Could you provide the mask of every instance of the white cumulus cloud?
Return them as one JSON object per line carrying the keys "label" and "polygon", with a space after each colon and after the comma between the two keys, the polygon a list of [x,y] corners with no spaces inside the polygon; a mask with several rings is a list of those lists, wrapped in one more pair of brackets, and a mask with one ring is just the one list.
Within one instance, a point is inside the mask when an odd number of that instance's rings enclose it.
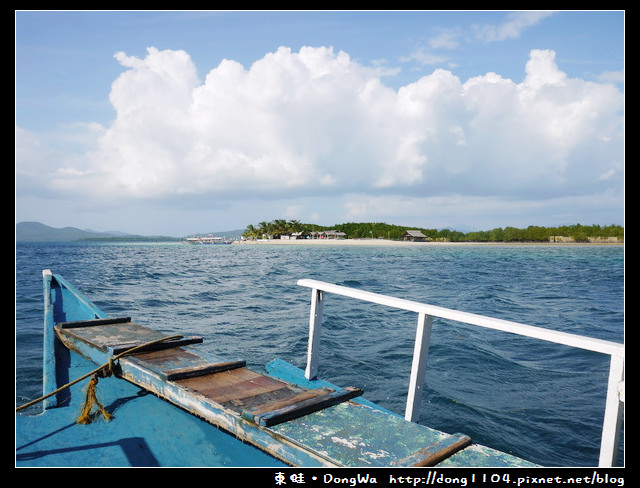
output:
{"label": "white cumulus cloud", "polygon": [[[112,84],[110,99],[116,114],[112,124],[95,133],[95,145],[83,154],[72,157],[41,151],[41,157],[32,157],[40,149],[18,128],[16,134],[17,179],[26,187],[43,186],[50,192],[82,195],[89,200],[158,198],[168,197],[248,195],[259,196],[355,194],[373,192],[423,198],[459,194],[481,197],[501,195],[513,198],[532,198],[538,194],[586,194],[605,191],[621,181],[623,164],[623,94],[613,85],[568,78],[556,64],[554,51],[533,50],[526,64],[526,77],[520,84],[490,72],[464,81],[441,69],[397,90],[384,86],[377,72],[328,47],[304,47],[297,53],[283,46],[246,67],[233,60],[224,60],[201,79],[188,52],[149,48],[144,59],[119,53],[114,56],[125,70]],[[524,28],[537,18],[513,18],[511,29]],[[515,35],[505,26],[500,36]]]}

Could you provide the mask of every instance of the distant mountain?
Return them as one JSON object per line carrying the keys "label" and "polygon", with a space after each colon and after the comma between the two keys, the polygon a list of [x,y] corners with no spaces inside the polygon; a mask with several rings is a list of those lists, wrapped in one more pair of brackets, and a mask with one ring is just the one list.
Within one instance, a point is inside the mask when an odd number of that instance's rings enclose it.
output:
{"label": "distant mountain", "polygon": [[115,231],[99,232],[88,230],[82,230],[74,227],[54,228],[38,222],[21,222],[16,225],[16,242],[22,242],[29,241],[33,242],[54,241],[104,240],[179,240],[178,238],[159,236],[141,236]]}

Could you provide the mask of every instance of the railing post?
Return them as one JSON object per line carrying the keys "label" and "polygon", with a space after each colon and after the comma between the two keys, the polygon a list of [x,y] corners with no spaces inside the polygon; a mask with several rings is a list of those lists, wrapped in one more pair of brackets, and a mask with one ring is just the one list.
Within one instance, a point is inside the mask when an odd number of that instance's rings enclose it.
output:
{"label": "railing post", "polygon": [[307,358],[307,366],[305,372],[305,377],[310,380],[317,378],[318,370],[318,348],[322,321],[323,305],[323,291],[313,288],[311,296],[310,318],[309,327],[309,336]]}
{"label": "railing post", "polygon": [[418,318],[411,373],[405,413],[405,419],[414,423],[419,416],[422,398],[422,393],[426,372],[426,368],[433,318],[433,316],[420,312]]}
{"label": "railing post", "polygon": [[600,467],[610,467],[615,464],[618,452],[618,444],[621,427],[623,410],[620,406],[624,404],[624,357],[612,355],[611,356],[607,395],[605,407],[605,411],[602,434],[599,464]]}

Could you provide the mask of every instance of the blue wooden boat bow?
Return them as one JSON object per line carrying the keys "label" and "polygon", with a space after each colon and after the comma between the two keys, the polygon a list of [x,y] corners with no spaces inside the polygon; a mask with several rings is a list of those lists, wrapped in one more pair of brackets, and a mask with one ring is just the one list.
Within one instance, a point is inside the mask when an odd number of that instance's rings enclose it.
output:
{"label": "blue wooden boat bow", "polygon": [[[266,366],[266,372],[253,371],[242,361],[215,357],[197,350],[203,338],[172,336],[133,322],[130,317],[109,317],[60,276],[45,270],[43,274],[45,302],[44,393],[54,392],[71,380],[73,358],[77,355],[95,365],[112,364],[111,371],[118,379],[110,379],[104,388],[116,391],[113,381],[129,384],[126,398],[112,399],[110,406],[115,418],[105,425],[83,426],[85,436],[95,427],[99,433],[127,429],[140,446],[154,445],[154,440],[137,433],[137,420],[118,407],[134,395],[153,394],[157,399],[143,400],[152,405],[150,410],[134,412],[145,421],[155,415],[153,408],[163,412],[169,404],[178,409],[169,415],[192,416],[202,423],[202,428],[220,429],[235,436],[234,442],[250,444],[279,462],[294,466],[350,466],[354,467],[413,466],[536,466],[515,456],[473,443],[469,437],[461,433],[450,435],[407,420],[364,399],[362,390],[356,387],[341,388],[319,379],[306,377],[303,371],[281,360],[274,360]],[[36,452],[51,464],[56,463],[51,446],[48,452],[38,445],[46,436],[29,438],[26,421],[17,422],[17,459],[26,465],[36,459]],[[175,450],[198,450],[191,458],[184,453],[176,453],[169,465],[214,465],[217,461],[207,461],[206,451],[214,448],[193,438],[194,445],[188,446],[189,441],[179,443],[180,434],[175,430]],[[45,417],[50,412],[65,410],[75,393],[65,390],[44,399]],[[47,438],[59,436],[66,464],[74,447],[61,430],[47,434]],[[163,423],[155,426],[155,435],[171,439],[171,430],[180,427]],[[125,460],[93,460],[99,465],[124,465],[135,457],[130,452]],[[162,466],[168,462],[157,460]]]}

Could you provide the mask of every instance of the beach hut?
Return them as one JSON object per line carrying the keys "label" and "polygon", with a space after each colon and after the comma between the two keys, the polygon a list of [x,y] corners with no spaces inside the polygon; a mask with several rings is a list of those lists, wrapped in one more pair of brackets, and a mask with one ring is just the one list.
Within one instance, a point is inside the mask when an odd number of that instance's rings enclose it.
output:
{"label": "beach hut", "polygon": [[329,239],[342,239],[346,238],[346,234],[343,232],[335,230],[331,230],[327,231],[324,231],[322,234],[324,238]]}
{"label": "beach hut", "polygon": [[424,235],[421,231],[417,230],[408,230],[406,231],[405,231],[402,237],[404,241],[420,242],[424,242],[430,240],[428,237]]}

